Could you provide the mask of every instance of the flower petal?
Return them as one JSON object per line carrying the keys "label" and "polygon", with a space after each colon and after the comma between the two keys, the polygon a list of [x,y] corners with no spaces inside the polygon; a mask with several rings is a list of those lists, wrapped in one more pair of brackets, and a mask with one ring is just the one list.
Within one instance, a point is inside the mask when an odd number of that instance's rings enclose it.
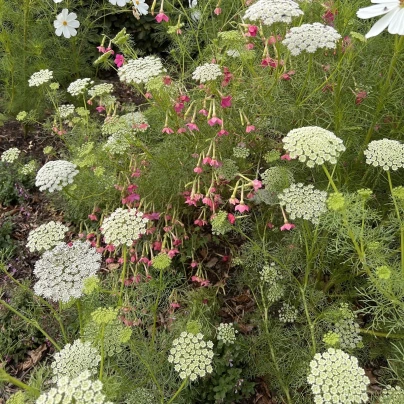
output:
{"label": "flower petal", "polygon": [[74,28],[78,28],[80,26],[80,22],[76,20],[72,20],[74,21],[69,21],[68,24],[68,26]]}
{"label": "flower petal", "polygon": [[77,17],[76,13],[72,13],[74,12],[71,13],[70,12],[66,18],[66,21],[72,21],[77,19]]}
{"label": "flower petal", "polygon": [[69,32],[68,26],[63,26],[63,34],[65,38],[70,38],[71,34],[70,36],[70,30]]}
{"label": "flower petal", "polygon": [[58,27],[57,28],[55,32],[55,33],[57,36],[61,36],[63,31],[63,25],[62,25]]}
{"label": "flower petal", "polygon": [[398,13],[395,16],[391,22],[388,28],[388,32],[391,34],[395,34],[404,35],[404,9],[400,8]]}
{"label": "flower petal", "polygon": [[77,30],[70,26],[66,27],[68,28],[70,35],[71,36],[76,36],[77,34]]}
{"label": "flower petal", "polygon": [[53,22],[55,28],[59,28],[64,25],[63,24],[61,21],[57,20],[55,20],[54,23]]}
{"label": "flower petal", "polygon": [[362,19],[366,19],[371,18],[385,14],[392,10],[394,8],[398,8],[397,3],[393,2],[389,2],[389,3],[382,4],[378,4],[373,6],[365,7],[367,8],[362,8],[357,11],[357,17]]}
{"label": "flower petal", "polygon": [[390,23],[399,10],[398,8],[383,16],[380,20],[379,20],[375,23],[371,29],[365,36],[367,38],[373,37],[381,33]]}

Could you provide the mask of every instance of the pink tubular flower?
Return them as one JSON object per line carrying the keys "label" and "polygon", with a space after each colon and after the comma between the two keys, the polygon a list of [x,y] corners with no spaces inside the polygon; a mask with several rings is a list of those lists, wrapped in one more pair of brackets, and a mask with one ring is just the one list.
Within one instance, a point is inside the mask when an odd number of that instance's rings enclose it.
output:
{"label": "pink tubular flower", "polygon": [[252,181],[252,186],[253,184],[254,191],[256,191],[262,187],[262,182],[256,179]]}
{"label": "pink tubular flower", "polygon": [[223,164],[219,161],[215,159],[211,159],[210,163],[208,164],[211,166],[217,168],[222,166]]}
{"label": "pink tubular flower", "polygon": [[290,223],[286,223],[280,227],[280,230],[283,231],[289,231],[296,227],[294,224]]}
{"label": "pink tubular flower", "polygon": [[202,109],[198,111],[198,113],[204,115],[204,116],[208,116],[208,111],[206,109]]}
{"label": "pink tubular flower", "polygon": [[163,83],[168,86],[171,85],[172,80],[171,80],[170,76],[167,75],[163,77]]}
{"label": "pink tubular flower", "polygon": [[174,105],[174,109],[177,114],[179,114],[184,108],[184,104],[182,103],[178,103],[178,102]]}
{"label": "pink tubular flower", "polygon": [[189,123],[186,124],[186,125],[189,129],[189,130],[193,131],[194,130],[199,131],[199,129],[197,125],[195,123],[191,122]]}
{"label": "pink tubular flower", "polygon": [[261,61],[261,66],[264,67],[270,66],[271,67],[276,68],[278,65],[278,61],[268,56]]}
{"label": "pink tubular flower", "polygon": [[222,136],[227,135],[230,133],[224,129],[221,129],[217,134],[218,136]]}
{"label": "pink tubular flower", "polygon": [[247,50],[251,50],[255,48],[253,47],[256,46],[252,43],[247,43],[245,46]]}
{"label": "pink tubular flower", "polygon": [[157,23],[161,23],[163,21],[167,22],[169,21],[169,17],[163,12],[159,12],[155,18],[155,21],[156,19]]}
{"label": "pink tubular flower", "polygon": [[207,221],[205,220],[200,219],[196,219],[194,222],[195,225],[201,227],[205,225],[207,225]]}
{"label": "pink tubular flower", "polygon": [[181,95],[178,97],[179,101],[184,102],[188,102],[190,101],[190,97],[187,95]]}
{"label": "pink tubular flower", "polygon": [[251,133],[249,132],[255,131],[255,126],[253,125],[247,125],[246,129],[246,133]]}
{"label": "pink tubular flower", "polygon": [[119,54],[117,54],[115,58],[114,62],[117,66],[118,68],[120,67],[124,64],[125,60],[123,55]]}
{"label": "pink tubular flower", "polygon": [[295,71],[293,70],[290,71],[286,73],[283,73],[280,77],[281,80],[287,80],[285,81],[291,80],[291,76],[295,74]]}
{"label": "pink tubular flower", "polygon": [[97,48],[100,53],[105,53],[106,51],[105,47],[103,46],[98,46]]}
{"label": "pink tubular flower", "polygon": [[222,108],[226,108],[231,107],[232,96],[228,95],[230,96],[222,97],[221,102],[221,106]]}
{"label": "pink tubular flower", "polygon": [[254,25],[248,25],[248,32],[246,36],[256,37],[256,36],[258,32],[258,27]]}
{"label": "pink tubular flower", "polygon": [[185,133],[187,132],[186,128],[181,127],[181,129],[180,127],[177,131],[178,134]]}
{"label": "pink tubular flower", "polygon": [[97,112],[100,113],[106,110],[106,108],[104,106],[100,105],[97,107],[96,108]]}
{"label": "pink tubular flower", "polygon": [[235,211],[237,211],[241,213],[248,212],[249,210],[249,206],[243,203],[239,203],[241,204],[235,206]]}
{"label": "pink tubular flower", "polygon": [[98,219],[96,215],[94,214],[90,214],[89,216],[88,214],[88,218],[92,221],[97,221]]}
{"label": "pink tubular flower", "polygon": [[216,7],[214,11],[214,14],[219,15],[222,13],[222,9],[220,7]]}
{"label": "pink tubular flower", "polygon": [[286,153],[287,154],[282,155],[280,158],[281,160],[285,160],[290,161],[291,159],[290,155]]}
{"label": "pink tubular flower", "polygon": [[206,165],[211,163],[212,160],[210,156],[207,156],[203,158],[202,163],[202,164]]}
{"label": "pink tubular flower", "polygon": [[179,254],[179,250],[177,249],[170,249],[167,254],[169,257],[170,258],[172,259],[176,254]]}
{"label": "pink tubular flower", "polygon": [[172,128],[167,127],[165,127],[162,129],[162,133],[164,133],[171,134],[175,132],[171,129]]}
{"label": "pink tubular flower", "polygon": [[203,170],[201,167],[198,166],[193,169],[193,170],[195,173],[200,174],[204,171]]}
{"label": "pink tubular flower", "polygon": [[145,94],[145,98],[148,99],[149,99],[153,98],[151,93],[150,92],[146,92]]}
{"label": "pink tubular flower", "polygon": [[218,125],[222,125],[222,123],[223,123],[221,119],[220,119],[215,116],[212,117],[212,118],[208,120],[208,124],[211,126]]}
{"label": "pink tubular flower", "polygon": [[236,220],[236,218],[233,214],[229,213],[228,212],[227,218],[230,223],[230,224],[234,224]]}
{"label": "pink tubular flower", "polygon": [[239,199],[238,199],[235,197],[231,197],[228,201],[230,204],[235,205],[239,203],[240,202]]}

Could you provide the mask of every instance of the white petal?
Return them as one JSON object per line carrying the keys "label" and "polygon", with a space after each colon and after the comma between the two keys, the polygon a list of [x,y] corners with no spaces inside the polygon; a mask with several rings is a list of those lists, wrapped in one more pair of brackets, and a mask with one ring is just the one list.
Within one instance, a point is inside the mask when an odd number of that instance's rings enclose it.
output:
{"label": "white petal", "polygon": [[397,5],[401,4],[399,0],[371,0],[371,3],[377,3],[381,4],[390,3],[395,3]]}
{"label": "white petal", "polygon": [[376,22],[371,29],[365,36],[367,38],[373,37],[381,33],[390,23],[396,14],[399,10],[400,9],[395,9],[381,18],[381,19]]}
{"label": "white petal", "polygon": [[68,26],[63,26],[63,33],[64,37],[69,38],[70,38],[71,34],[70,36],[70,30],[69,32]]}
{"label": "white petal", "polygon": [[359,9],[357,12],[357,17],[363,19],[372,18],[381,15],[385,14],[392,10],[392,8],[398,8],[397,4],[393,2],[388,2],[390,3],[381,4]]}
{"label": "white petal", "polygon": [[63,9],[61,13],[58,15],[61,15],[62,16],[65,21],[68,15],[69,14],[68,9]]}
{"label": "white petal", "polygon": [[68,24],[68,26],[74,28],[78,28],[80,26],[80,22],[76,20],[72,20],[74,21],[69,21]]}
{"label": "white petal", "polygon": [[64,25],[63,24],[61,21],[57,20],[55,20],[54,23],[53,22],[55,28],[58,28]]}
{"label": "white petal", "polygon": [[76,19],[77,19],[77,15],[76,14],[72,12],[71,14],[70,12],[66,18],[66,21],[72,21]]}
{"label": "white petal", "polygon": [[57,36],[61,36],[63,31],[63,26],[62,24],[59,28],[58,26],[55,32],[55,33]]}
{"label": "white petal", "polygon": [[70,26],[66,27],[68,28],[70,35],[71,36],[76,36],[77,34],[77,30],[73,28]]}
{"label": "white petal", "polygon": [[388,32],[391,34],[395,34],[404,35],[404,9],[400,8],[398,13],[395,16],[391,22],[388,28]]}

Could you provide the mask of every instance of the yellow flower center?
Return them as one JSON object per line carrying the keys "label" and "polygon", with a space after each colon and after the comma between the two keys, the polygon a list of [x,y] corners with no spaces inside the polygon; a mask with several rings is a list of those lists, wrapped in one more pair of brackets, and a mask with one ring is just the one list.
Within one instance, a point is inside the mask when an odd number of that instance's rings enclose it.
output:
{"label": "yellow flower center", "polygon": [[404,7],[404,0],[400,0],[400,7]]}
{"label": "yellow flower center", "polygon": [[63,24],[65,26],[69,25],[68,24],[67,21],[63,21],[62,25]]}
{"label": "yellow flower center", "polygon": [[[139,0],[135,0],[136,5],[139,5],[140,3],[140,1]],[[404,1],[404,0],[400,0],[403,1]]]}

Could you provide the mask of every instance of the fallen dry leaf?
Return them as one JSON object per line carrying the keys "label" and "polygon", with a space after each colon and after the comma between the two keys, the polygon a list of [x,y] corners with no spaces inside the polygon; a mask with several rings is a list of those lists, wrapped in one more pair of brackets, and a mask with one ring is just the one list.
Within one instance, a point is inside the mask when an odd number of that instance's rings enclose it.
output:
{"label": "fallen dry leaf", "polygon": [[17,368],[21,371],[24,371],[31,368],[32,367],[41,360],[44,355],[44,353],[47,349],[47,345],[44,343],[34,350],[28,351],[29,358],[27,358],[24,362],[19,364]]}

